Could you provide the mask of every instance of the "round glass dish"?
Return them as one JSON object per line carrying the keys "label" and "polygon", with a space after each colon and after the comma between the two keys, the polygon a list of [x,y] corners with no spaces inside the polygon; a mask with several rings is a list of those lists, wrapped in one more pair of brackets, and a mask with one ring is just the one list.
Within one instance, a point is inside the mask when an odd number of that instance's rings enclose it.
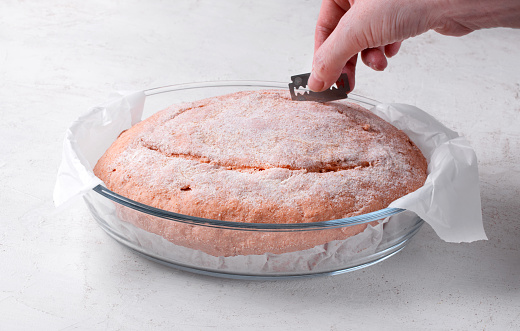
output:
{"label": "round glass dish", "polygon": [[[148,206],[116,194],[100,184],[84,196],[86,204],[99,225],[117,241],[150,259],[183,270],[221,277],[255,279],[274,279],[337,274],[364,268],[387,258],[401,250],[422,225],[423,221],[413,213],[398,208],[387,208],[359,216],[322,222],[297,224],[270,224],[229,222],[182,215]],[[160,234],[175,232],[198,231],[231,241],[231,245],[247,242],[264,241],[279,246],[295,238],[301,241],[318,237],[327,238],[327,233],[341,231],[348,233],[350,227],[364,227],[360,233],[341,240],[326,241],[314,247],[298,251],[289,251],[276,254],[269,252],[253,255],[214,256],[177,241],[169,241]],[[287,88],[287,84],[276,82],[233,81],[221,81],[173,85],[145,90],[146,98],[143,119],[173,104],[197,100],[238,91]],[[353,102],[369,108],[375,105],[376,101],[350,93],[347,102]]]}

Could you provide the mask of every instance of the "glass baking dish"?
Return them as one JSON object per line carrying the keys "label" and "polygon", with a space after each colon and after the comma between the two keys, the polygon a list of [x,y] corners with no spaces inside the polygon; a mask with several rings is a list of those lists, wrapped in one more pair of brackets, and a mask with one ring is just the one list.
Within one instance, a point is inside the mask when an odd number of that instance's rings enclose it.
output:
{"label": "glass baking dish", "polygon": [[[321,222],[296,224],[240,223],[199,218],[175,213],[148,206],[119,195],[103,186],[99,185],[84,196],[84,200],[95,219],[108,234],[122,244],[150,259],[183,270],[221,277],[255,279],[275,279],[338,274],[366,267],[388,258],[403,249],[410,238],[418,232],[424,222],[412,212],[396,208],[388,208],[358,216]],[[288,84],[276,82],[238,81],[221,81],[173,85],[145,90],[146,98],[143,119],[173,104],[192,101],[239,91],[267,89],[286,89]],[[243,254],[216,256],[195,242],[186,242],[181,235],[187,231],[200,233],[216,238],[225,238],[227,245],[245,247],[258,243],[278,246],[277,253],[256,251],[252,246],[254,254]],[[376,101],[350,93],[348,100],[370,109]],[[296,251],[283,248],[286,243],[296,241],[303,243],[315,243],[315,246]],[[361,233],[338,240],[326,240],[339,232],[345,233]]]}

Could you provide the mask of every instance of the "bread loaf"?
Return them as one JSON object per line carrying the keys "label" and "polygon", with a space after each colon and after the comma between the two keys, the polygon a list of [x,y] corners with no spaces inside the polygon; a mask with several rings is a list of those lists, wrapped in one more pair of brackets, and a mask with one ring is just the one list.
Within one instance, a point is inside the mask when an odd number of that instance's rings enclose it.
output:
{"label": "bread loaf", "polygon": [[[295,223],[318,222],[363,214],[385,208],[394,200],[421,187],[425,181],[427,165],[422,153],[405,134],[359,105],[341,102],[320,103],[291,101],[288,91],[278,90],[240,92],[169,107],[123,132],[97,163],[93,171],[112,191],[147,205],[176,213],[223,221],[258,223]],[[141,214],[130,215],[127,210],[122,217],[145,230],[158,234],[176,244],[200,250],[215,256],[278,253],[305,249],[334,240],[340,240],[363,231],[366,225],[318,231],[290,233],[266,233],[250,231],[234,231],[179,223]]]}

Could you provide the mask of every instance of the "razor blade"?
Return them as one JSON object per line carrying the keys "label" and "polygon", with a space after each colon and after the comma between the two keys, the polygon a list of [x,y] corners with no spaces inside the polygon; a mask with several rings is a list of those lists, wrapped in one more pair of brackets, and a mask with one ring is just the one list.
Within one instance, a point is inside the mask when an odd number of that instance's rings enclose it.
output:
{"label": "razor blade", "polygon": [[309,101],[324,102],[348,98],[347,97],[350,90],[347,74],[341,74],[339,78],[331,88],[321,92],[314,92],[309,90],[301,91],[302,92],[296,91],[300,88],[306,88],[307,86],[310,73],[296,75],[291,76],[291,83],[289,83],[289,88],[292,100],[297,101]]}

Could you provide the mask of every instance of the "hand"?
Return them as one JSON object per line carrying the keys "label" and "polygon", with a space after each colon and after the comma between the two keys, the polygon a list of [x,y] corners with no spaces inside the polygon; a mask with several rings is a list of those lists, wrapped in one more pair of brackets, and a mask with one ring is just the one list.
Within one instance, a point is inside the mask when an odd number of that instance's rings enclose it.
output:
{"label": "hand", "polygon": [[398,51],[403,40],[420,34],[432,29],[446,35],[461,36],[478,29],[501,26],[520,27],[520,1],[516,0],[479,1],[473,0],[420,0],[416,1],[404,0],[323,0],[316,28],[313,70],[307,86],[314,91],[321,91],[330,87],[337,79],[341,73],[348,73],[351,90],[355,83],[355,68],[357,60],[357,54],[361,52],[362,61],[374,70],[384,70],[387,65],[387,58],[394,56]]}

